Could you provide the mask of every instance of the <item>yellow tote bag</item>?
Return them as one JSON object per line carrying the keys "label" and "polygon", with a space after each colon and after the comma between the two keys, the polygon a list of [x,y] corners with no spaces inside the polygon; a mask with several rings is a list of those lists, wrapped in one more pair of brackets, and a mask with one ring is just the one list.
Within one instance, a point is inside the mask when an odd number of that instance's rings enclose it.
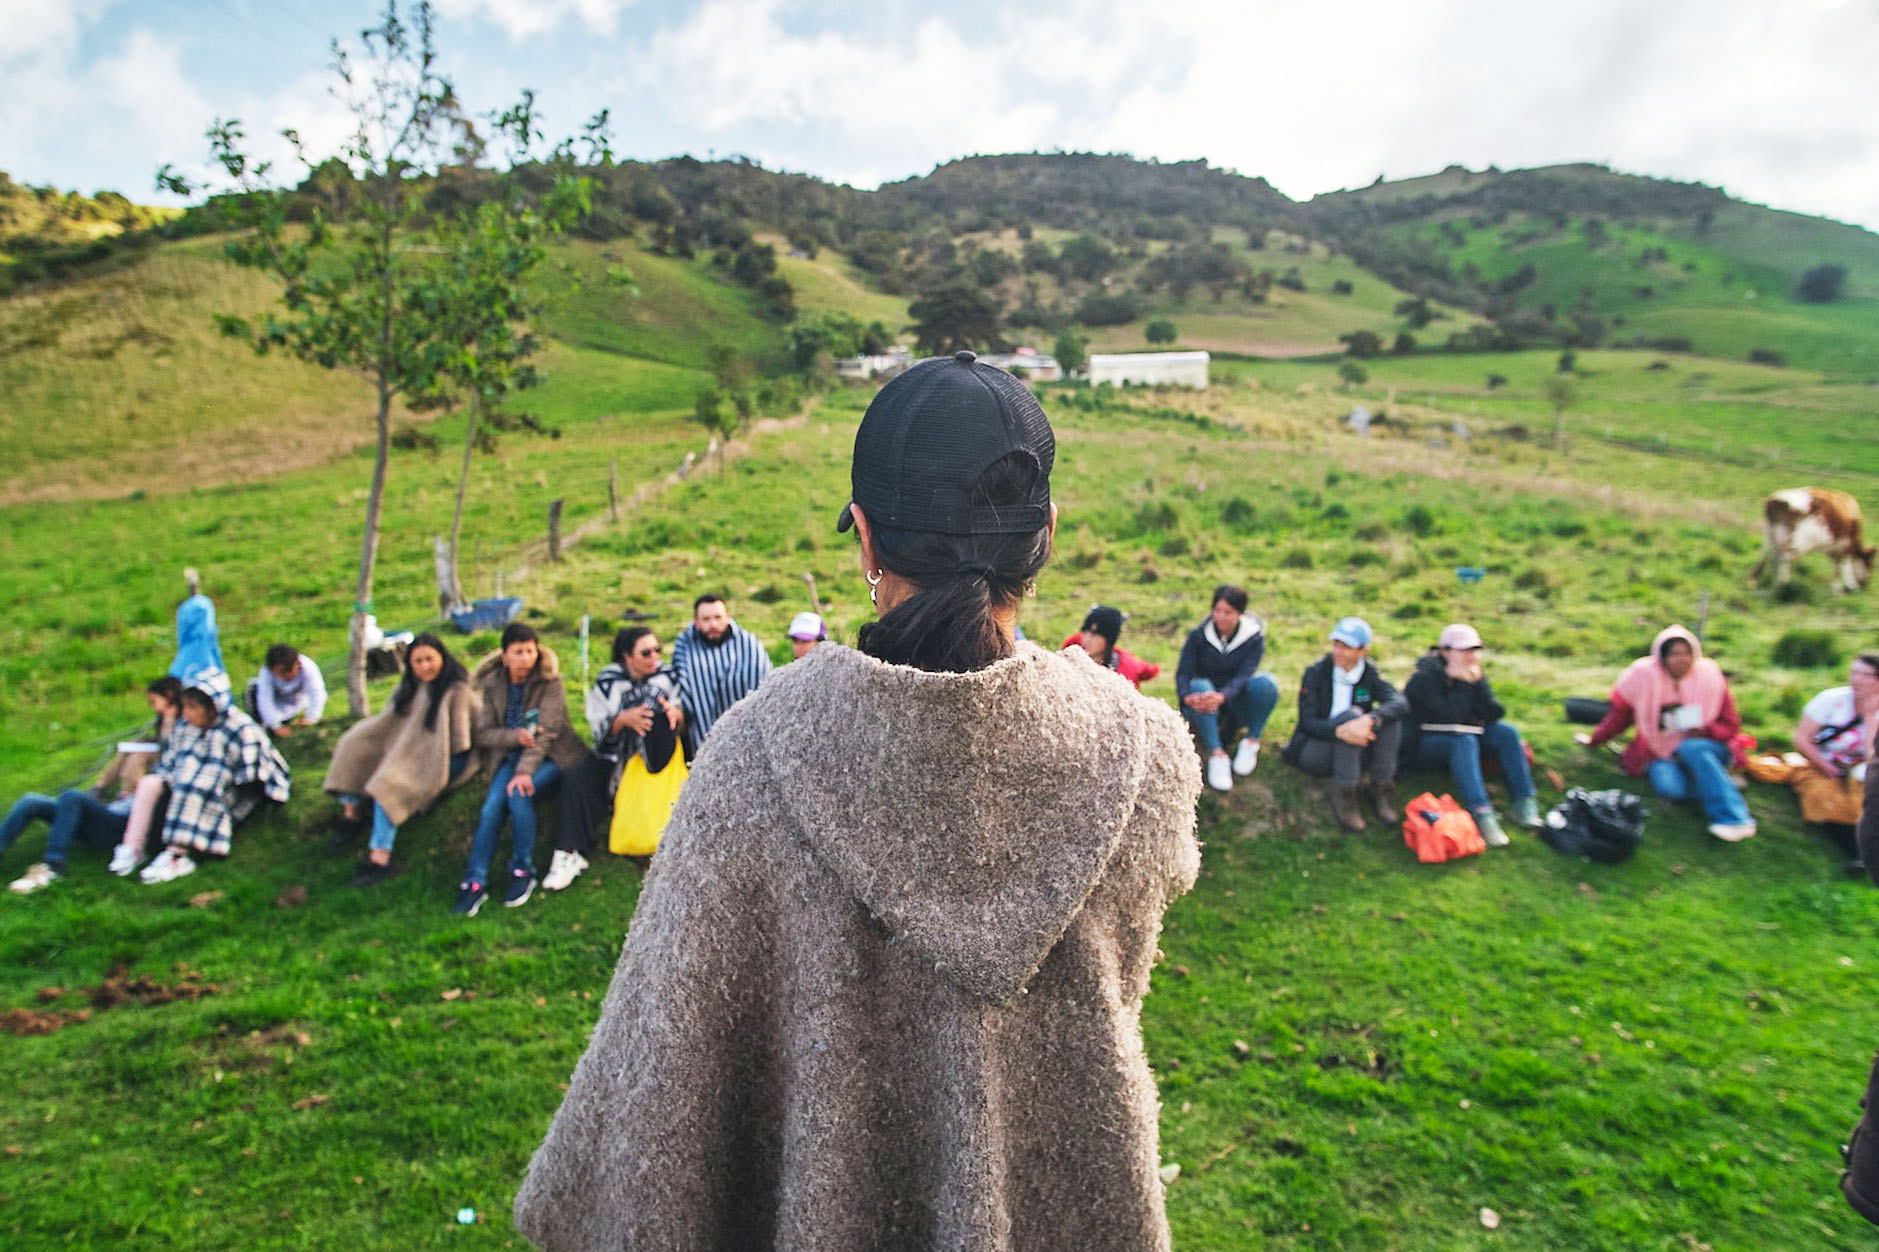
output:
{"label": "yellow tote bag", "polygon": [[681,789],[689,774],[682,752],[675,751],[665,768],[657,774],[649,773],[641,754],[635,753],[627,762],[618,788],[609,834],[609,846],[612,854],[628,856],[649,856],[655,851]]}

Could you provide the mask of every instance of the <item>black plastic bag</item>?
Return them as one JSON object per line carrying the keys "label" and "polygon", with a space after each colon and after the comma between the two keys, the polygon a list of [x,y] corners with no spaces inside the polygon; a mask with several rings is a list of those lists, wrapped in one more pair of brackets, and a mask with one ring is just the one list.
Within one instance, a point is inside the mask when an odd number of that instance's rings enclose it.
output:
{"label": "black plastic bag", "polygon": [[1589,792],[1581,788],[1572,788],[1561,803],[1548,814],[1539,834],[1549,845],[1562,854],[1580,856],[1603,863],[1615,863],[1628,859],[1641,842],[1649,808],[1633,793],[1615,789]]}

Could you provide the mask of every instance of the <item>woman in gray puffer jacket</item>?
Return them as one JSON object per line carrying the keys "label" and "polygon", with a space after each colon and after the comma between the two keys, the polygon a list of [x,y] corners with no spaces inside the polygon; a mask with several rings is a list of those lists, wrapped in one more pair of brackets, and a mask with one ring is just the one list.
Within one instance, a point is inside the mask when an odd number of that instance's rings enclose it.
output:
{"label": "woman in gray puffer jacket", "polygon": [[517,1228],[545,1249],[750,1249],[1152,1252],[1170,1245],[1158,1169],[1157,1096],[1138,1025],[1164,909],[1196,879],[1198,766],[1177,715],[1080,652],[1050,653],[1014,638],[1018,603],[1048,556],[1055,515],[1047,486],[1055,443],[1041,409],[1022,384],[964,354],[918,363],[880,391],[857,432],[850,523],[882,616],[851,649],[827,643],[777,673],[723,717],[700,753],[652,864],[601,1018],[516,1201]]}

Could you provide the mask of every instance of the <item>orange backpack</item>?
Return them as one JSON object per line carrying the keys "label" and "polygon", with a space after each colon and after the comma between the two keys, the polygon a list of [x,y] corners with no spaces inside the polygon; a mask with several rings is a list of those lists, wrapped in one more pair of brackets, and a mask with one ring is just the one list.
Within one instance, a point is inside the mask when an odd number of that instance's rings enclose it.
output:
{"label": "orange backpack", "polygon": [[1406,845],[1415,852],[1421,863],[1436,863],[1484,853],[1485,846],[1472,816],[1450,796],[1445,794],[1438,798],[1426,792],[1406,804],[1403,827]]}

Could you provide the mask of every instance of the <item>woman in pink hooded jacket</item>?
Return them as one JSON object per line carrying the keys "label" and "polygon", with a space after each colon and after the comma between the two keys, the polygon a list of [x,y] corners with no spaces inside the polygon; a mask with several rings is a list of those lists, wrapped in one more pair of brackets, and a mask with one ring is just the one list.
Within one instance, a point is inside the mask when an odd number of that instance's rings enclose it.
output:
{"label": "woman in pink hooded jacket", "polygon": [[1633,725],[1637,729],[1620,762],[1631,775],[1648,777],[1656,793],[1673,802],[1700,799],[1711,833],[1725,841],[1738,841],[1756,834],[1756,825],[1740,792],[1727,773],[1734,756],[1731,744],[1741,730],[1741,718],[1723,673],[1714,661],[1703,656],[1699,640],[1683,626],[1674,624],[1657,635],[1649,655],[1632,662],[1620,676],[1611,695],[1611,711],[1591,733],[1574,736],[1584,746],[1598,746]]}

